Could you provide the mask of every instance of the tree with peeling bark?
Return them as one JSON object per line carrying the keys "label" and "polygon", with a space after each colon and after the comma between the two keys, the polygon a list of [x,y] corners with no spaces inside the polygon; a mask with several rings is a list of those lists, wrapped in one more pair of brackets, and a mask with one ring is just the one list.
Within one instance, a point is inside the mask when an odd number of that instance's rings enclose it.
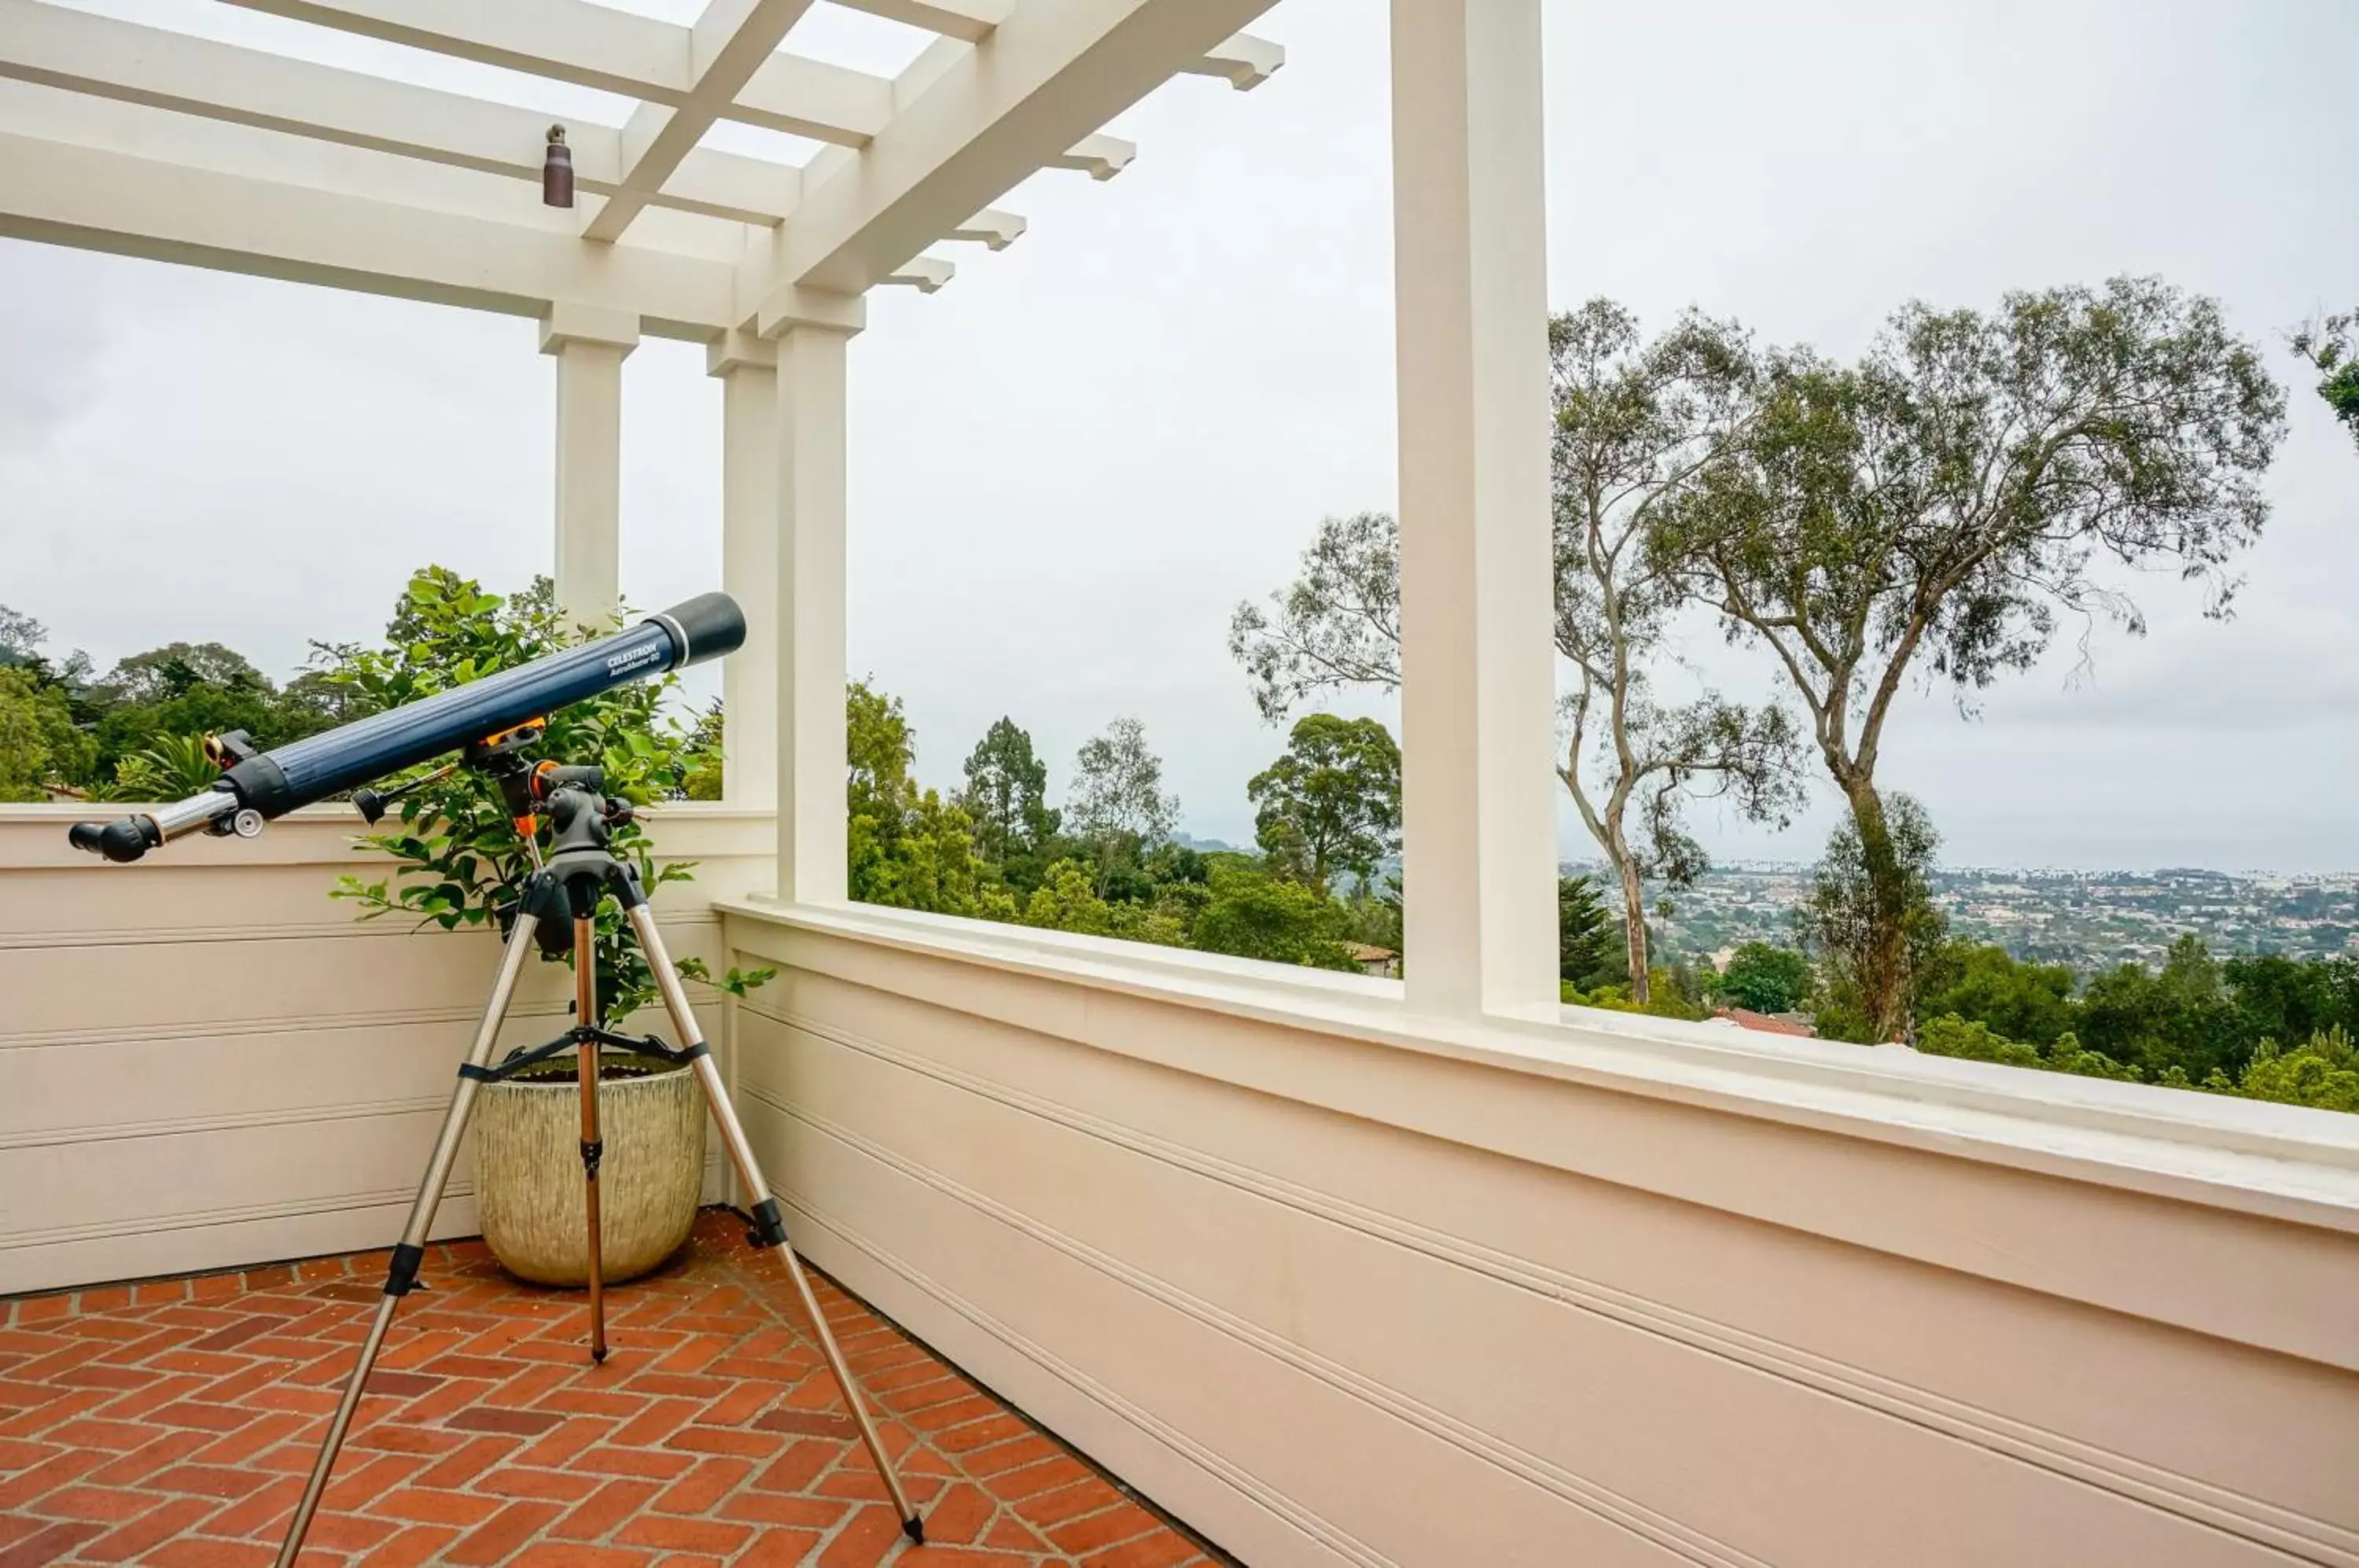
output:
{"label": "tree with peeling bark", "polygon": [[1676,506],[1655,542],[1698,593],[1722,609],[1731,637],[1769,649],[1807,711],[1812,741],[1850,808],[1869,899],[1855,964],[1872,1038],[1888,1039],[1910,1027],[1910,874],[1876,777],[1886,726],[1910,675],[1951,688],[1962,705],[2005,670],[2027,669],[2050,644],[2061,614],[2091,629],[2103,618],[2142,633],[2136,604],[2098,573],[2103,566],[2170,571],[2208,587],[2207,614],[2224,615],[2235,586],[2228,563],[2258,537],[2269,510],[2259,482],[2283,433],[2286,400],[2254,344],[2229,332],[2217,304],[2153,279],[2117,278],[2103,286],[2008,294],[1994,313],[1905,306],[1854,367],[1800,350],[1763,356],[1760,401],[1736,462],[1717,465]]}
{"label": "tree with peeling bark", "polygon": [[[1693,314],[1649,343],[1628,311],[1602,299],[1549,322],[1553,396],[1552,451],[1557,649],[1571,667],[1560,776],[1611,869],[1621,904],[1632,999],[1649,1000],[1646,885],[1687,886],[1706,867],[1702,848],[1684,829],[1684,808],[1697,798],[1723,798],[1751,818],[1782,822],[1795,801],[1799,731],[1776,705],[1752,710],[1709,691],[1678,702],[1659,699],[1653,680],[1689,580],[1650,540],[1662,515],[1737,443],[1750,418],[1756,365],[1741,332]],[[1273,723],[1306,696],[1338,688],[1397,689],[1398,679],[1398,529],[1389,515],[1364,514],[1323,522],[1297,581],[1265,606],[1240,605],[1232,623],[1231,649],[1251,676],[1257,706]]]}
{"label": "tree with peeling bark", "polygon": [[1747,817],[1783,825],[1798,798],[1798,731],[1782,707],[1746,708],[1709,691],[1682,702],[1658,698],[1652,669],[1667,661],[1669,634],[1690,589],[1679,555],[1655,542],[1663,517],[1745,438],[1754,413],[1754,361],[1744,335],[1733,326],[1691,314],[1654,342],[1642,343],[1637,321],[1621,307],[1603,299],[1551,319],[1557,648],[1572,670],[1561,707],[1567,733],[1558,774],[1614,875],[1621,898],[1632,1000],[1649,1002],[1646,883],[1687,887],[1708,866],[1702,846],[1685,830],[1684,808],[1697,798],[1724,799]]}

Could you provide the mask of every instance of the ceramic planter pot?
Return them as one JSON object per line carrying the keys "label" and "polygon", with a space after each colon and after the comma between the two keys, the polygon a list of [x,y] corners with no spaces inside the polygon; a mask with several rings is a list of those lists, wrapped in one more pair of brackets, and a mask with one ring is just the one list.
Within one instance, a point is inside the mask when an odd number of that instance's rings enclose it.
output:
{"label": "ceramic planter pot", "polygon": [[[483,1236],[502,1265],[521,1279],[546,1285],[581,1287],[588,1282],[577,1061],[570,1055],[552,1059],[510,1079],[483,1085],[473,1116],[475,1192]],[[659,1266],[686,1241],[699,1207],[704,1171],[706,1112],[690,1069],[610,1051],[602,1063],[599,1106],[603,1153],[600,1170],[603,1280],[610,1285],[636,1278]]]}

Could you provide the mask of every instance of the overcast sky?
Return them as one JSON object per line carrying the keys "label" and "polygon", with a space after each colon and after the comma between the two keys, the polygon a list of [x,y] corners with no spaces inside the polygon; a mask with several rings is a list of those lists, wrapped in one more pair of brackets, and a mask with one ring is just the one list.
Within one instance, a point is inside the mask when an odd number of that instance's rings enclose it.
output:
{"label": "overcast sky", "polygon": [[[2288,324],[2359,300],[2359,201],[2349,164],[2348,74],[2359,53],[2359,7],[2345,0],[1912,0],[1912,4],[1547,1],[1551,305],[1610,294],[1658,325],[1688,304],[1744,320],[1764,337],[1854,354],[1901,299],[1988,307],[2004,290],[2149,272],[2215,296],[2293,387],[2292,433],[2268,484],[2277,508],[2234,623],[2202,621],[2194,596],[2169,579],[2138,584],[2152,636],[2101,635],[2079,680],[2069,650],[1989,692],[1972,722],[1937,693],[1916,702],[1886,741],[1884,780],[1927,801],[1956,865],[2359,868],[2358,458],[2281,343]],[[1223,645],[1233,605],[1281,584],[1321,514],[1391,506],[1396,494],[1386,32],[1375,0],[1284,0],[1255,29],[1288,48],[1286,70],[1252,94],[1183,77],[1110,127],[1140,142],[1138,161],[1110,184],[1051,171],[1007,199],[1033,228],[1006,253],[946,246],[961,273],[936,297],[881,289],[853,354],[851,666],[907,701],[926,781],[948,786],[980,732],[1004,712],[1032,730],[1061,790],[1075,746],[1120,713],[1143,718],[1197,835],[1251,840],[1244,782],[1277,751]],[[373,636],[408,571],[431,560],[514,587],[549,561],[554,373],[527,321],[0,241],[0,594],[100,663],[172,639],[226,641],[278,676],[300,662],[307,638]],[[648,341],[626,365],[624,589],[657,605],[719,583],[719,395],[693,346]],[[195,0],[108,0],[93,8],[477,92],[515,93],[518,81]],[[921,41],[905,29],[820,6],[792,46],[868,69],[896,70]],[[1701,817],[1701,834],[1722,855],[1811,859],[1832,817],[1823,786],[1810,814],[1782,835]],[[1734,691],[1767,690],[1758,661],[1699,626],[1684,651],[1704,676]],[[603,95],[532,83],[529,101],[552,112],[618,120]],[[747,151],[788,142],[734,129]]]}

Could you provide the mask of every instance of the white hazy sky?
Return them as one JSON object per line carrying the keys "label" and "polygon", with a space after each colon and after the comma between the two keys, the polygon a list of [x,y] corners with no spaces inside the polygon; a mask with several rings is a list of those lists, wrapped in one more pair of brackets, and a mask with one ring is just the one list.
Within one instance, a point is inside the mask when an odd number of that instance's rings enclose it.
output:
{"label": "white hazy sky", "polygon": [[[1726,0],[1547,0],[1551,304],[1610,294],[1657,325],[1690,303],[1836,353],[1854,353],[1902,299],[1987,307],[2003,290],[2149,272],[2215,296],[2293,387],[2293,432],[2269,481],[2277,511],[2234,623],[2210,624],[2172,581],[2141,584],[2151,637],[2098,636],[2094,669],[2075,681],[2069,650],[1989,693],[1971,723],[1938,694],[1915,703],[1887,743],[1885,779],[1929,803],[1953,863],[2310,869],[2359,866],[2359,817],[2347,785],[2359,760],[2359,459],[2281,344],[2291,322],[2359,301],[2359,195],[2350,173],[2348,83],[2359,27],[2351,0],[1787,0],[1774,7]],[[1006,254],[953,246],[961,276],[937,297],[882,290],[853,348],[852,666],[907,700],[927,781],[948,786],[973,739],[1004,712],[1033,730],[1060,789],[1075,746],[1118,713],[1144,718],[1197,834],[1249,840],[1244,781],[1277,751],[1223,647],[1231,608],[1284,582],[1321,513],[1390,506],[1396,495],[1385,8],[1372,0],[1284,0],[1255,29],[1288,46],[1287,69],[1253,94],[1184,77],[1112,126],[1143,149],[1116,181],[1044,174],[1009,198],[1033,230]],[[372,636],[409,569],[430,560],[513,587],[549,560],[553,376],[529,322],[0,241],[0,598],[106,662],[169,639],[227,641],[277,675],[299,662],[306,638]],[[692,346],[649,341],[626,365],[624,587],[655,605],[718,583],[719,393]],[[496,94],[514,82],[197,0],[92,0],[93,8]],[[912,52],[908,30],[820,6],[794,47],[886,71]],[[1720,855],[1810,859],[1832,817],[1827,790],[1781,835],[1701,816],[1701,833]],[[1700,626],[1685,652],[1731,690],[1763,687],[1758,662]],[[531,102],[558,113],[618,118],[602,95],[537,86]]]}

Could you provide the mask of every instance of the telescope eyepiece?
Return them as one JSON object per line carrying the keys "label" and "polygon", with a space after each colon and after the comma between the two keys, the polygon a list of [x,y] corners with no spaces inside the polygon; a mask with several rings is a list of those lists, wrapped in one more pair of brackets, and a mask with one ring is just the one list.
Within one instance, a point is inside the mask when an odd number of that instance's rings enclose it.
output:
{"label": "telescope eyepiece", "polygon": [[71,846],[97,854],[113,862],[124,865],[136,860],[163,840],[150,818],[133,814],[107,822],[82,822],[71,827],[69,837]]}

